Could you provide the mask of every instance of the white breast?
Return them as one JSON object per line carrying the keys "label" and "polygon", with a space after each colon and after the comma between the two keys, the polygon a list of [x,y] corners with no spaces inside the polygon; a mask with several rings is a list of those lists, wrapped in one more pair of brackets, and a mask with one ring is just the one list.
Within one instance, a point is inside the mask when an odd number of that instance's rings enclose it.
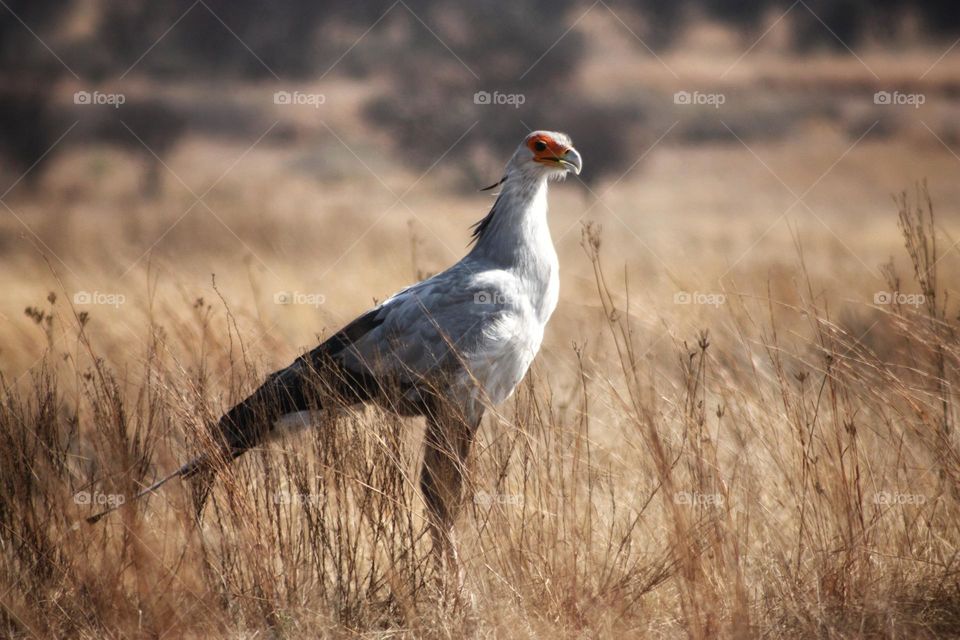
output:
{"label": "white breast", "polygon": [[482,388],[487,401],[497,404],[507,399],[523,378],[540,349],[546,324],[557,304],[559,280],[555,253],[551,244],[548,252],[539,254],[549,259],[536,269],[536,274],[498,271],[495,277],[491,274],[480,277],[483,282],[498,281],[498,289],[507,303],[495,321],[485,328],[481,348],[468,356],[470,375]]}
{"label": "white breast", "polygon": [[543,338],[543,325],[520,315],[510,315],[505,317],[490,329],[483,350],[470,355],[468,362],[471,376],[482,388],[486,400],[494,404],[499,404],[510,396],[524,376],[538,351]]}

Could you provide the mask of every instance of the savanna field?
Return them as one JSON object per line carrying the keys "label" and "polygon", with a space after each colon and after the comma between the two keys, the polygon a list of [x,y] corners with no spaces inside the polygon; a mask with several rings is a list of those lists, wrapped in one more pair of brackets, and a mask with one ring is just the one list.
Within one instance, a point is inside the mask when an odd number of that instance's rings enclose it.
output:
{"label": "savanna field", "polygon": [[[939,638],[960,636],[960,454],[956,383],[960,364],[960,50],[920,40],[895,48],[878,39],[847,48],[795,52],[780,10],[743,41],[710,20],[697,21],[654,55],[636,43],[646,33],[613,9],[578,7],[516,69],[518,77],[572,24],[585,43],[574,71],[562,74],[557,109],[533,111],[475,101],[473,86],[424,120],[410,105],[422,97],[394,91],[376,71],[354,72],[353,56],[386,56],[416,20],[385,19],[344,59],[344,67],[291,80],[207,78],[134,72],[126,76],[65,77],[44,99],[63,115],[51,142],[56,149],[35,169],[1,164],[0,208],[0,637]],[[487,412],[470,459],[465,507],[456,524],[466,583],[456,598],[442,588],[430,555],[418,475],[423,424],[364,408],[239,458],[219,479],[199,522],[195,517],[196,488],[179,480],[90,526],[83,519],[108,505],[123,502],[209,444],[207,427],[269,374],[302,354],[394,290],[436,273],[461,258],[511,149],[529,129],[552,128],[569,132],[583,155],[583,174],[550,187],[550,224],[561,267],[561,298],[541,351],[513,398]],[[456,30],[427,21],[453,50],[434,51],[438,77],[465,66],[486,78]],[[132,108],[154,102],[200,114],[172,142],[149,130],[162,118]],[[601,98],[616,105],[619,119],[578,118],[578,104]],[[125,95],[126,105],[77,105],[77,90]],[[400,129],[369,124],[371,111],[412,122]],[[275,93],[324,97],[287,105]],[[341,54],[364,29],[345,30]],[[100,120],[126,142],[95,133]],[[544,88],[530,91],[525,109],[535,108]]]}

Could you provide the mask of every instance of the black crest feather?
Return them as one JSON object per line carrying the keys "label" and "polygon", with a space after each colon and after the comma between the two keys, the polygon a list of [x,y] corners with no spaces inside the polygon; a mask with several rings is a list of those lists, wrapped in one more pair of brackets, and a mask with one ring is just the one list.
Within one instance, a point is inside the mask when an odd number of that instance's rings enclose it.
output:
{"label": "black crest feather", "polygon": [[[471,226],[471,244],[478,242],[487,230],[498,210],[498,206],[501,201],[502,195],[498,196],[490,210],[486,216]],[[483,190],[486,190],[498,186],[504,182],[505,178],[496,184]]]}

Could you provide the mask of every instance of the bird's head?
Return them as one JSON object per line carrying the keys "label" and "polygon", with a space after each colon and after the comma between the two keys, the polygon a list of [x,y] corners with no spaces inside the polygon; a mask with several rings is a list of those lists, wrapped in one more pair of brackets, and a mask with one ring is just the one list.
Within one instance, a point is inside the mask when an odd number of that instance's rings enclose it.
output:
{"label": "bird's head", "polygon": [[518,148],[508,166],[508,172],[517,171],[526,176],[538,178],[545,177],[555,179],[560,178],[572,171],[575,175],[580,173],[582,166],[581,156],[573,146],[570,137],[563,133],[546,131],[536,131],[529,134]]}

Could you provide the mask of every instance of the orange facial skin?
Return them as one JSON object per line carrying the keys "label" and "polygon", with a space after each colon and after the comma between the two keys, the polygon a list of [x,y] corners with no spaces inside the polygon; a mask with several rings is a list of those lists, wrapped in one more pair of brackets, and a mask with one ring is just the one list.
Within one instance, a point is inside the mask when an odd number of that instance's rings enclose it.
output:
{"label": "orange facial skin", "polygon": [[557,164],[568,150],[568,147],[564,146],[548,136],[539,135],[530,138],[527,142],[527,146],[534,153],[534,161],[550,164]]}

